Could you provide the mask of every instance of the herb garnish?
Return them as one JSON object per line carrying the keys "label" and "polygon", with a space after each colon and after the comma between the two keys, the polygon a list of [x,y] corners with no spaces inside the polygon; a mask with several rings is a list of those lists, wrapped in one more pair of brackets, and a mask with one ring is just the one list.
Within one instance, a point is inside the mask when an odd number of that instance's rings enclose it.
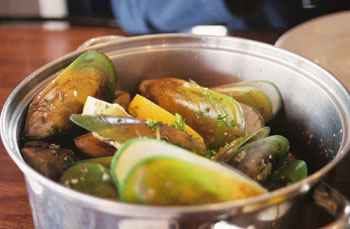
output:
{"label": "herb garnish", "polygon": [[152,133],[154,132],[157,125],[158,124],[163,123],[160,121],[154,121],[149,119],[145,121],[145,123],[150,129],[151,127],[151,133]]}
{"label": "herb garnish", "polygon": [[203,112],[201,111],[196,111],[195,113],[197,117],[201,117],[203,114]]}
{"label": "herb garnish", "polygon": [[185,127],[185,121],[179,113],[175,113],[175,121],[171,126],[175,128],[183,131]]}
{"label": "herb garnish", "polygon": [[217,116],[218,126],[220,127],[224,126],[226,120],[227,114],[218,114]]}
{"label": "herb garnish", "polygon": [[218,153],[214,150],[207,150],[204,152],[200,153],[200,155],[206,158],[210,159]]}
{"label": "herb garnish", "polygon": [[106,111],[111,107],[107,104],[105,104],[104,109],[104,111]]}
{"label": "herb garnish", "polygon": [[238,126],[238,124],[233,120],[231,120],[230,123],[231,126],[235,128],[239,127]]}

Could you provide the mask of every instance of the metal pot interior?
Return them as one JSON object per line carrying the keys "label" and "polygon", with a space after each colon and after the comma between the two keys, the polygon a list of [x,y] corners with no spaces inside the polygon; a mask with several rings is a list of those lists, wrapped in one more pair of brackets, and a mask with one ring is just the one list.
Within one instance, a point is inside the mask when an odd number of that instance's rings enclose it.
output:
{"label": "metal pot interior", "polygon": [[[98,49],[105,52],[115,65],[119,79],[118,88],[135,93],[142,79],[162,77],[176,77],[193,80],[204,86],[211,86],[238,81],[257,80],[268,80],[274,82],[280,90],[283,98],[283,105],[277,117],[266,125],[271,126],[272,134],[279,134],[287,137],[290,142],[291,151],[307,162],[311,176],[305,180],[312,184],[329,171],[348,151],[350,143],[349,139],[350,97],[345,88],[329,73],[312,63],[298,56],[269,45],[243,39],[210,37],[174,34],[146,36],[124,39],[94,46],[88,49]],[[12,93],[4,107],[1,119],[1,132],[4,144],[10,155],[26,175],[30,177],[28,167],[22,159],[19,150],[21,130],[25,119],[25,112],[32,98],[52,79],[54,74],[66,66],[83,51],[77,51],[54,61],[44,66],[26,78]],[[297,185],[284,192],[295,192],[301,188]]]}
{"label": "metal pot interior", "polygon": [[280,134],[287,137],[290,142],[292,152],[307,162],[311,173],[318,171],[328,163],[335,158],[341,146],[344,142],[344,125],[348,118],[341,114],[344,107],[340,107],[339,100],[341,96],[344,103],[348,96],[343,87],[328,73],[295,55],[290,54],[266,45],[240,40],[209,38],[175,36],[174,37],[144,40],[140,39],[133,42],[124,41],[112,48],[111,57],[116,67],[120,80],[118,85],[121,89],[136,93],[139,84],[142,79],[163,77],[176,77],[193,80],[201,85],[208,87],[237,81],[258,80],[269,80],[275,83],[281,91],[284,103],[277,117],[267,125],[271,127],[272,134]]}

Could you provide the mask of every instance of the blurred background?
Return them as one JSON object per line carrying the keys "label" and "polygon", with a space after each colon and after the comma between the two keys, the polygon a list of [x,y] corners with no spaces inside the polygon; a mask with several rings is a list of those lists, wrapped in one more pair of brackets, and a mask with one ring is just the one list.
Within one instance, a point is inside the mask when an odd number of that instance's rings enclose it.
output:
{"label": "blurred background", "polygon": [[[145,20],[148,24],[150,20],[161,20],[166,21],[165,15],[149,19],[145,16],[140,14],[147,14],[139,9],[135,10],[134,8],[147,7],[154,7],[156,0],[142,2],[146,4],[137,5],[133,8],[130,0],[130,4],[122,0],[123,4],[116,5],[113,12],[112,0],[98,0],[100,1],[89,0],[0,0],[0,24],[21,23],[55,22],[66,23],[63,25],[90,26],[119,27],[123,24],[126,30],[130,30],[131,33],[148,33],[163,32],[161,29],[154,28],[157,22],[154,22],[155,25],[145,25],[151,27],[144,30],[130,29],[128,28],[132,22],[131,17],[136,19],[135,15],[142,17],[140,20]],[[287,0],[283,1],[279,0],[248,0],[249,4],[265,2],[265,4],[260,7],[265,8],[272,7],[279,8],[283,17],[287,18],[288,23],[273,23],[273,21],[279,20],[279,15],[270,18],[272,22],[266,24],[266,19],[260,20],[262,14],[274,14],[273,10],[260,12],[260,17],[254,18],[250,16],[239,17],[244,19],[244,26],[240,25],[231,25],[230,29],[241,30],[245,29],[249,26],[258,29],[262,27],[271,27],[271,29],[281,29],[285,30],[302,22],[318,16],[331,13],[350,9],[350,0]],[[170,32],[187,31],[194,24],[186,24],[182,27],[171,27],[171,24],[165,24],[169,31],[164,32]],[[177,1],[182,2],[177,0],[175,1],[158,1],[164,3],[163,5],[171,3],[175,7],[173,3]],[[119,19],[115,8],[122,8],[119,17]],[[133,17],[126,15],[127,10],[132,11]],[[179,20],[172,20],[174,24],[181,21],[181,17],[177,17]],[[241,16],[239,10],[235,9],[231,12],[237,13]],[[158,7],[160,12],[165,7],[161,8]],[[124,16],[126,23],[122,23]],[[249,5],[249,8],[254,5]],[[230,2],[230,0],[224,2]],[[221,23],[225,26],[225,23]]]}
{"label": "blurred background", "polygon": [[117,27],[119,26],[113,15],[110,4],[110,0],[101,0],[97,1],[89,0],[0,0],[0,23],[15,23],[19,22],[24,23],[33,23],[47,21],[62,21],[67,22],[73,25],[90,26],[100,26]]}

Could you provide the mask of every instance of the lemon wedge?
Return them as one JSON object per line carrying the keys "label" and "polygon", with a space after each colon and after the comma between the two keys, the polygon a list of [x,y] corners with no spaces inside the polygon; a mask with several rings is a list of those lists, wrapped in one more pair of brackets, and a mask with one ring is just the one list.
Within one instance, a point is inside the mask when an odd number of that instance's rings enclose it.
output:
{"label": "lemon wedge", "polygon": [[[163,108],[144,97],[138,94],[133,98],[133,99],[130,104],[128,109],[130,113],[133,117],[145,120],[159,121],[164,123],[165,124],[172,125],[175,121],[176,123],[176,116],[172,114]],[[204,142],[203,138],[194,130],[190,127],[190,126],[186,125],[184,127],[184,131],[190,135],[195,139],[200,142]]]}

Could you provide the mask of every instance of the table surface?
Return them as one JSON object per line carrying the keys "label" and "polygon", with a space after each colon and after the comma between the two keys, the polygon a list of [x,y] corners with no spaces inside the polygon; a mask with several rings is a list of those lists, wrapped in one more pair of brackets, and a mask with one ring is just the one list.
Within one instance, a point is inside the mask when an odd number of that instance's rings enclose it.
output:
{"label": "table surface", "polygon": [[[27,25],[0,25],[0,108],[1,110],[7,98],[15,87],[27,76],[41,66],[54,59],[73,51],[81,44],[85,41],[91,38],[104,35],[128,35],[118,28],[93,27],[70,27],[63,29],[58,29],[48,28],[39,24]],[[1,141],[0,144],[0,228],[34,228],[23,175],[7,154]],[[333,186],[348,198],[350,198],[350,157],[346,157],[337,167],[336,176]],[[284,31],[242,31],[238,32],[231,32],[229,36],[236,36],[273,44]]]}

